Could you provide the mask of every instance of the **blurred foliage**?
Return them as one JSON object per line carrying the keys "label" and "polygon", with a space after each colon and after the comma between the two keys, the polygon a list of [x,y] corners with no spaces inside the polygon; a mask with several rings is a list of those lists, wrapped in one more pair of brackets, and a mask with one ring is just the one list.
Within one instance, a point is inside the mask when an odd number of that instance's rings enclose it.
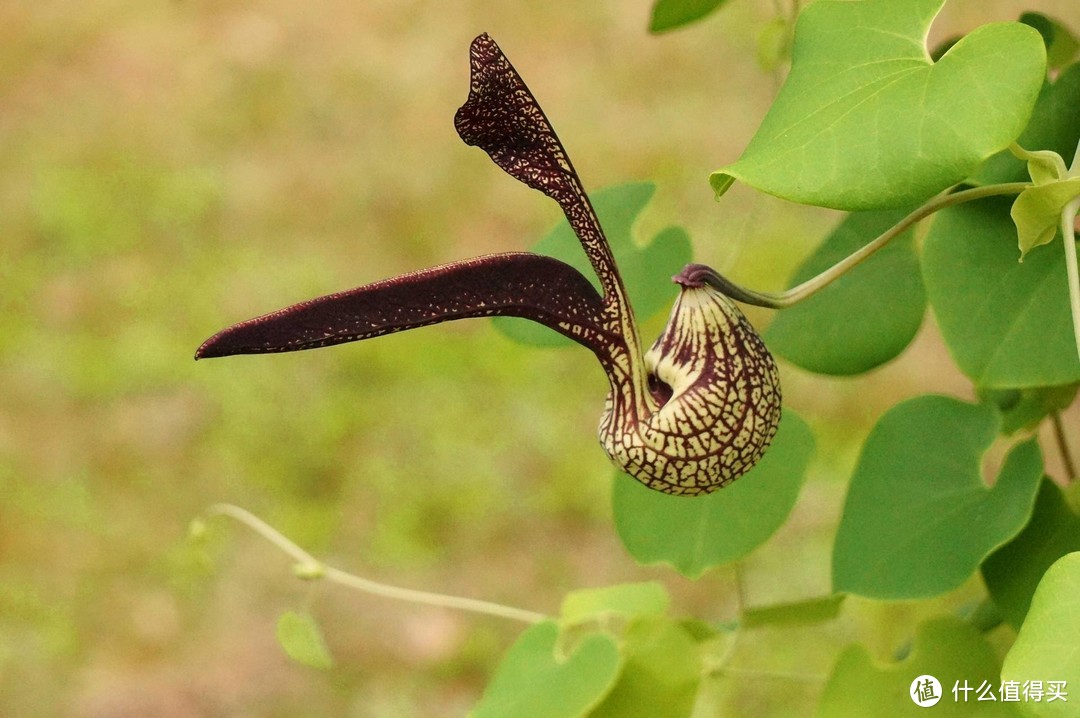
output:
{"label": "blurred foliage", "polygon": [[[507,179],[454,136],[450,118],[466,94],[468,40],[487,30],[508,50],[544,103],[589,188],[648,179],[659,187],[639,230],[644,237],[674,223],[688,229],[698,257],[750,285],[776,289],[833,222],[831,213],[790,206],[737,189],[717,206],[706,183],[708,170],[739,155],[771,100],[773,86],[753,63],[757,35],[773,17],[765,3],[729,3],[706,23],[658,38],[646,33],[651,2],[598,2],[575,6],[478,0],[447,6],[426,2],[215,3],[0,3],[0,429],[0,716],[459,715],[474,703],[518,626],[309,587],[291,578],[286,561],[250,536],[214,525],[198,547],[185,541],[186,526],[207,505],[225,499],[257,511],[304,546],[346,568],[405,585],[487,598],[551,612],[573,588],[661,578],[681,612],[722,621],[739,601],[758,606],[827,592],[828,553],[855,450],[882,408],[917,391],[966,388],[937,343],[917,340],[913,352],[870,376],[829,384],[785,367],[786,399],[807,418],[823,446],[791,519],[779,535],[741,564],[738,584],[725,572],[691,584],[634,564],[619,546],[609,515],[610,467],[593,439],[605,389],[603,377],[585,351],[549,352],[512,345],[484,322],[461,323],[324,351],[196,364],[190,359],[198,343],[224,325],[308,297],[451,259],[529,246],[555,225],[556,208]],[[800,633],[745,633],[738,648],[779,672],[804,673],[808,644],[824,666],[858,630],[871,651],[888,656],[922,615],[965,600],[964,588],[935,603],[884,606],[851,599],[846,620]],[[811,706],[825,679],[787,684],[719,674],[708,678],[735,716]],[[274,644],[275,621],[285,610],[310,611],[323,627],[336,667],[324,673],[299,669]],[[980,5],[978,15],[1010,20],[1021,8],[1054,11],[1057,1]],[[968,28],[963,9],[949,7],[939,20],[941,36]]]}

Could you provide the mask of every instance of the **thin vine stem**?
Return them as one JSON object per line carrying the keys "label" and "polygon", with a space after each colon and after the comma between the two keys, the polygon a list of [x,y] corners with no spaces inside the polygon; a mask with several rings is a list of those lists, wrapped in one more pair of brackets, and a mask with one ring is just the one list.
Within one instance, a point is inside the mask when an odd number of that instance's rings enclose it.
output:
{"label": "thin vine stem", "polygon": [[736,561],[733,565],[736,594],[737,609],[740,616],[743,612],[745,607],[745,584],[742,569],[742,561]]}
{"label": "thin vine stem", "polygon": [[1076,480],[1077,476],[1076,464],[1073,458],[1066,439],[1063,423],[1059,411],[1053,411],[1050,416],[1056,441],[1067,475],[1067,480],[1070,482]]}
{"label": "thin vine stem", "polygon": [[760,292],[743,288],[715,272],[710,274],[706,280],[709,285],[736,301],[767,308],[780,309],[791,306],[815,294],[868,258],[898,236],[923,219],[944,208],[987,197],[1016,194],[1031,186],[1027,181],[983,186],[952,193],[939,195],[913,211],[898,223],[861,248],[818,275],[786,291],[779,293]]}
{"label": "thin vine stem", "polygon": [[1075,225],[1075,219],[1080,209],[1080,196],[1070,202],[1062,209],[1060,217],[1065,255],[1074,333],[1078,356],[1080,358],[1080,274],[1077,264]]}
{"label": "thin vine stem", "polygon": [[[1074,335],[1078,356],[1080,356],[1080,272],[1078,272],[1076,252],[1076,218],[1080,208],[1080,197],[1076,197],[1065,205],[1061,211],[1060,220],[1061,224],[1060,229],[1062,234],[1066,257],[1066,265],[1070,297],[1070,304],[1073,322]],[[1067,172],[1067,176],[1072,177],[1080,175],[1080,142],[1078,142],[1071,164]],[[1076,476],[1075,471],[1070,471],[1070,479]],[[1062,441],[1061,446],[1065,446]]]}
{"label": "thin vine stem", "polygon": [[231,504],[215,504],[207,509],[205,517],[226,516],[248,527],[296,561],[295,574],[306,579],[323,579],[365,593],[407,602],[465,611],[510,619],[532,624],[548,619],[546,615],[518,608],[481,600],[403,588],[372,581],[324,564],[259,517],[244,509]]}

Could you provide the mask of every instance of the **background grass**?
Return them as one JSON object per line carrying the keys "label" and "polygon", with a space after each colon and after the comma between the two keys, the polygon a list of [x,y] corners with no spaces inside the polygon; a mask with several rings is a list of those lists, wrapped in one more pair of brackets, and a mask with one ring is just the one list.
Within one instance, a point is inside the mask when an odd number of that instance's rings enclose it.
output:
{"label": "background grass", "polygon": [[[754,64],[755,37],[773,13],[765,2],[734,2],[702,25],[660,37],[647,35],[648,1],[571,3],[390,1],[73,3],[0,3],[0,716],[454,716],[466,712],[520,626],[299,584],[281,555],[243,530],[216,526],[205,555],[184,541],[187,523],[209,504],[227,500],[252,509],[309,549],[348,570],[402,585],[486,598],[551,613],[571,589],[646,578],[662,579],[676,596],[676,610],[712,621],[734,618],[740,601],[754,605],[826,593],[831,540],[857,447],[877,416],[896,400],[929,390],[971,396],[928,320],[913,349],[889,366],[857,380],[821,380],[784,365],[785,399],[811,422],[820,444],[810,479],[788,526],[734,571],[722,569],[692,584],[663,569],[639,569],[621,549],[609,518],[610,467],[593,438],[606,386],[588,352],[532,350],[510,343],[483,321],[457,323],[316,352],[194,363],[199,342],[227,324],[303,299],[454,259],[528,247],[559,218],[554,204],[510,179],[456,137],[450,120],[467,93],[467,43],[482,30],[497,38],[546,108],[589,188],[646,178],[660,187],[640,226],[643,236],[675,222],[691,232],[697,257],[750,286],[774,290],[837,219],[831,212],[789,206],[739,187],[717,205],[706,182],[708,171],[738,156],[770,102],[778,81]],[[913,620],[937,605],[852,603],[839,620],[817,629],[755,631],[742,637],[733,664],[785,677],[720,676],[711,685],[735,715],[807,713],[838,648],[858,636],[884,659],[910,638]],[[324,674],[291,664],[273,641],[277,614],[309,608],[323,625],[338,665]],[[934,26],[939,38],[1036,8],[1070,20],[1071,0],[966,3],[956,0]],[[942,603],[956,605],[979,590],[974,582]]]}

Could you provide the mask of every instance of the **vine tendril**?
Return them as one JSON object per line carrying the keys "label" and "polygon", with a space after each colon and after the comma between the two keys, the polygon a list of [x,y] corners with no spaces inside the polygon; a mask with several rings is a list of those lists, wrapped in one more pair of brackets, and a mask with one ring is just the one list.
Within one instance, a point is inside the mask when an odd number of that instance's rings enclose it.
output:
{"label": "vine tendril", "polygon": [[549,616],[528,610],[477,599],[404,588],[373,581],[325,564],[306,551],[258,516],[240,507],[225,502],[209,506],[204,515],[207,519],[219,516],[229,517],[251,529],[294,560],[294,574],[305,580],[323,579],[361,592],[401,601],[465,611],[510,619],[531,624],[545,620]]}

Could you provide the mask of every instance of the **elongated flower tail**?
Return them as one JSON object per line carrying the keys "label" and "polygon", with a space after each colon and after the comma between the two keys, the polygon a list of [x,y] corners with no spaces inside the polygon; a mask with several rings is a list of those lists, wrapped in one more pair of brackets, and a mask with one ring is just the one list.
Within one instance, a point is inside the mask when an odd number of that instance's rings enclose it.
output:
{"label": "elongated flower tail", "polygon": [[480,257],[415,272],[305,302],[226,328],[203,343],[196,353],[196,359],[242,354],[296,351],[361,340],[395,332],[457,319],[501,315],[522,317],[542,323],[593,350],[599,357],[607,357],[613,339],[602,329],[603,302],[593,286],[577,270],[556,259],[528,253],[508,253]]}
{"label": "elongated flower tail", "polygon": [[609,245],[581,182],[566,151],[541,107],[524,81],[493,39],[484,34],[476,38],[470,47],[471,80],[468,98],[455,114],[455,128],[465,143],[483,149],[496,164],[514,178],[552,198],[560,205],[600,280],[605,300],[612,308],[613,322],[619,323],[618,332],[633,334],[632,313]]}

